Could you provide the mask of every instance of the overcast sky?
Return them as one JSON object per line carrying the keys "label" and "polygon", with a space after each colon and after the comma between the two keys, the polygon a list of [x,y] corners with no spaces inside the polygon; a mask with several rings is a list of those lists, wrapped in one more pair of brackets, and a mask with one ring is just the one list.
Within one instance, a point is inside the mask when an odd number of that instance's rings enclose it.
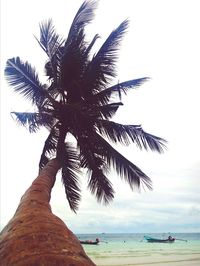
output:
{"label": "overcast sky", "polygon": [[[101,35],[100,46],[110,32],[120,24],[124,19],[129,18],[130,22],[129,29],[122,43],[118,65],[118,77],[116,82],[143,77],[152,77],[149,81],[136,90],[131,91],[123,100],[124,106],[120,108],[115,120],[125,124],[141,124],[144,130],[164,138],[168,141],[168,150],[161,155],[152,152],[140,151],[133,145],[126,147],[117,146],[119,150],[128,158],[152,178],[154,191],[131,192],[130,187],[118,178],[113,172],[110,177],[116,193],[114,202],[107,206],[99,205],[87,190],[83,180],[83,193],[79,211],[75,216],[69,209],[59,175],[52,196],[51,202],[54,213],[64,220],[71,230],[76,233],[127,232],[200,232],[200,196],[199,189],[200,167],[200,127],[199,120],[200,106],[199,101],[200,79],[200,44],[199,29],[200,21],[198,0],[100,0],[94,21],[88,28],[88,38],[92,38],[97,32]],[[21,0],[16,1],[2,0],[1,17],[1,187],[1,227],[5,225],[13,215],[21,197],[38,173],[38,164],[44,141],[48,132],[42,130],[36,134],[31,134],[24,128],[17,126],[10,116],[10,111],[30,111],[30,104],[14,93],[4,80],[3,75],[6,59],[16,56],[28,61],[38,70],[41,80],[45,81],[43,67],[46,57],[34,37],[39,35],[38,23],[45,19],[52,18],[57,30],[63,37],[67,36],[68,30],[74,16],[82,2],[81,0],[37,0],[33,1]]]}

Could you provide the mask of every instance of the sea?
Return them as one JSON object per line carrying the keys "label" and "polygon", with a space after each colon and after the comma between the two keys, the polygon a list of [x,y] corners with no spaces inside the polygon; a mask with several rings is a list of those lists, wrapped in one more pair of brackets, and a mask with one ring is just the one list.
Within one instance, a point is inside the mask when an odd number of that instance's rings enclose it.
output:
{"label": "sea", "polygon": [[200,266],[200,233],[171,233],[171,236],[176,238],[175,243],[149,243],[144,239],[144,235],[163,239],[167,238],[169,234],[148,233],[142,234],[136,233],[116,234],[103,233],[99,234],[78,234],[77,237],[81,240],[94,240],[99,237],[100,243],[97,245],[82,245],[87,254],[97,266],[140,266],[144,265],[155,266]]}

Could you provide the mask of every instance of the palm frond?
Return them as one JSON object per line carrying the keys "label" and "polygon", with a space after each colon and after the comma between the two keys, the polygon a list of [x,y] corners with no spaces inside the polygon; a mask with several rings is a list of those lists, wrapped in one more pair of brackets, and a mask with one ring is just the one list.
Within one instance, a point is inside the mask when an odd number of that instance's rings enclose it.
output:
{"label": "palm frond", "polygon": [[[123,105],[121,102],[117,102],[119,103],[114,103],[108,104],[101,106],[96,106],[95,109],[96,113],[99,113],[100,111],[101,117],[102,117],[106,119],[109,119],[113,117],[113,116],[117,111],[119,107]],[[99,116],[100,118],[100,115]]]}
{"label": "palm frond", "polygon": [[39,168],[42,169],[51,158],[56,155],[57,146],[59,137],[59,131],[57,127],[58,122],[51,130],[45,142],[41,156],[39,164]]}
{"label": "palm frond", "polygon": [[60,72],[60,68],[61,48],[62,43],[63,45],[63,41],[60,37],[56,32],[53,24],[52,19],[50,19],[41,23],[40,24],[40,40],[36,39],[41,47],[45,52],[47,55],[49,59],[45,66],[46,74],[50,79],[53,79],[53,82],[57,84],[59,78]]}
{"label": "palm frond", "polygon": [[123,82],[110,87],[104,90],[103,90],[89,98],[88,101],[93,103],[106,104],[108,103],[112,96],[118,96],[121,101],[121,96],[122,92],[126,94],[129,89],[136,88],[142,85],[144,82],[149,80],[148,76],[143,78],[135,79]]}
{"label": "palm frond", "polygon": [[166,149],[166,140],[148,133],[144,131],[140,125],[124,125],[116,123],[112,121],[100,120],[97,121],[97,126],[101,134],[106,135],[106,137],[110,140],[114,142],[119,142],[125,145],[129,145],[132,141],[134,143],[141,149],[151,150],[160,153],[164,152],[164,149]]}
{"label": "palm frond", "polygon": [[80,79],[87,63],[87,56],[85,52],[87,48],[86,45],[85,39],[85,35],[83,29],[76,34],[70,44],[66,47],[61,61],[61,75],[60,86],[63,90],[67,91],[68,95],[67,97],[69,101],[73,102],[73,98],[80,100],[83,93],[81,92]]}
{"label": "palm frond", "polygon": [[54,124],[54,120],[51,115],[47,114],[48,113],[26,112],[12,112],[10,113],[15,115],[15,119],[17,122],[19,124],[28,128],[30,133],[34,133],[42,126],[47,127],[45,128],[50,129],[52,128]]}
{"label": "palm frond", "polygon": [[27,62],[23,63],[18,56],[17,58],[12,58],[7,60],[5,71],[5,75],[9,84],[13,87],[16,92],[18,92],[23,95],[26,99],[31,100],[33,104],[40,105],[44,100],[47,95],[47,92],[42,85],[39,80],[34,68]]}
{"label": "palm frond", "polygon": [[88,56],[95,43],[98,38],[99,38],[101,37],[97,34],[96,34],[88,46],[85,52]]}
{"label": "palm frond", "polygon": [[107,166],[106,166],[104,158],[98,154],[98,146],[96,145],[96,141],[93,137],[93,134],[89,132],[89,130],[82,132],[78,139],[78,143],[77,143],[80,150],[80,157],[81,167],[86,168],[88,169],[88,173],[89,177],[88,187],[90,190],[92,194],[94,194],[98,202],[103,202],[104,204],[108,204],[114,197],[114,191],[112,187],[112,185],[103,172],[103,170],[107,171]]}
{"label": "palm frond", "polygon": [[83,77],[84,85],[84,86],[87,91],[87,95],[90,96],[100,91],[105,88],[105,86],[111,79],[111,78],[116,76],[116,71],[115,73],[116,66],[115,66],[118,56],[117,54],[119,47],[120,42],[128,26],[128,21],[126,20],[119,25],[119,27],[112,32],[102,46],[98,52],[93,58],[91,62],[89,63],[87,68]]}
{"label": "palm frond", "polygon": [[86,93],[83,87],[83,82],[82,77],[88,64],[91,50],[96,41],[99,37],[99,34],[95,35],[89,46],[85,40],[85,36],[84,29],[79,30],[68,45],[65,47],[65,51],[62,58],[61,63],[61,87],[67,92],[68,96],[68,102],[77,102],[86,98]]}
{"label": "palm frond", "polygon": [[64,185],[66,196],[69,203],[70,208],[75,212],[77,211],[79,203],[81,198],[80,193],[79,180],[80,168],[79,157],[77,153],[77,151],[73,146],[68,143],[69,144],[65,144],[65,151],[63,156],[62,177],[62,181]]}
{"label": "palm frond", "polygon": [[135,186],[135,188],[140,189],[141,186],[145,185],[148,189],[152,189],[151,180],[144,172],[135,165],[127,159],[116,150],[104,139],[98,134],[96,134],[96,146],[97,144],[99,150],[99,154],[104,157],[110,167],[114,167],[113,168],[121,178],[123,178],[130,186],[132,190]]}
{"label": "palm frond", "polygon": [[89,170],[94,170],[98,168],[100,168],[105,165],[105,163],[103,159],[96,153],[96,148],[97,148],[95,140],[92,137],[92,133],[91,135],[87,129],[87,131],[85,130],[81,136],[81,131],[79,134],[77,144],[80,150],[80,157],[81,167],[91,169]]}
{"label": "palm frond", "polygon": [[[91,124],[89,125],[93,126],[94,122],[99,119],[108,119],[112,118],[114,114],[115,114],[119,107],[123,105],[121,102],[108,104],[103,106],[99,106],[96,104],[89,104],[84,102],[78,106],[78,103],[76,106],[79,119],[86,124]],[[73,112],[71,116],[72,117],[76,116],[75,112]],[[72,121],[75,121],[75,118],[72,118]],[[67,115],[67,110],[66,113]],[[69,117],[68,120],[69,122]]]}
{"label": "palm frond", "polygon": [[103,169],[97,169],[93,170],[88,184],[88,188],[89,188],[92,194],[94,194],[98,202],[104,202],[102,203],[107,204],[109,203],[113,200],[114,196],[114,191],[111,183],[101,170]]}
{"label": "palm frond", "polygon": [[54,56],[60,46],[61,46],[62,42],[61,38],[59,36],[56,32],[53,24],[52,19],[48,19],[50,20],[44,21],[41,23],[40,24],[40,40],[38,40],[39,43],[42,49],[45,51],[49,58],[50,60]]}
{"label": "palm frond", "polygon": [[94,16],[94,12],[97,7],[97,1],[95,0],[86,0],[88,1],[84,1],[75,16],[70,29],[67,40],[66,39],[65,48],[69,44],[75,35],[80,31],[89,23],[93,20]]}
{"label": "palm frond", "polygon": [[77,13],[72,23],[71,27],[69,31],[68,37],[64,45],[64,50],[62,59],[61,64],[61,88],[68,92],[68,101],[73,102],[80,100],[83,95],[80,84],[80,79],[85,68],[87,64],[88,53],[87,52],[87,45],[85,41],[85,36],[84,29],[87,24],[90,23],[94,16],[94,11],[97,5],[97,1],[92,0],[90,1],[84,1]]}

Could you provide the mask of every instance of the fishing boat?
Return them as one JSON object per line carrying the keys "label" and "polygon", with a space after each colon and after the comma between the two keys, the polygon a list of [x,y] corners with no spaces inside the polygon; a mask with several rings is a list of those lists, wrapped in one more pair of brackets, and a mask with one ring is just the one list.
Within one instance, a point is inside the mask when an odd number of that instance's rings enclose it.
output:
{"label": "fishing boat", "polygon": [[173,243],[175,240],[176,239],[170,236],[166,239],[161,239],[155,238],[148,236],[144,236],[144,239],[148,241],[146,242],[155,243]]}
{"label": "fishing boat", "polygon": [[95,241],[89,240],[80,240],[81,245],[82,244],[93,245],[97,245],[99,243],[99,239],[97,237]]}

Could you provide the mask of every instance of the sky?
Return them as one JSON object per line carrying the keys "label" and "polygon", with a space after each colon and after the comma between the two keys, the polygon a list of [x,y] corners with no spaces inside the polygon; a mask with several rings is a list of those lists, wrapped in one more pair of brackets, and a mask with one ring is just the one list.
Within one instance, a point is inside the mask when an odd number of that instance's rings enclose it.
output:
{"label": "sky", "polygon": [[[123,99],[124,106],[120,108],[114,119],[119,123],[130,124],[141,124],[145,131],[164,138],[168,141],[167,149],[163,155],[139,150],[133,144],[127,147],[117,146],[118,150],[139,167],[153,180],[153,191],[143,190],[139,193],[130,189],[113,171],[110,178],[116,192],[114,201],[108,206],[98,204],[93,196],[89,192],[83,178],[82,183],[82,199],[77,215],[70,211],[59,175],[52,193],[51,204],[53,212],[62,219],[74,233],[105,233],[186,232],[200,232],[200,196],[199,189],[200,167],[200,132],[199,115],[200,111],[199,98],[200,81],[199,77],[200,61],[200,44],[199,29],[200,21],[198,0],[100,0],[93,23],[87,27],[88,39],[99,33],[101,37],[95,49],[100,46],[112,30],[116,28],[124,19],[128,18],[130,22],[128,31],[122,43],[118,63],[118,76],[115,83],[142,77],[150,77],[150,80],[135,90],[130,91]],[[81,0],[54,0],[32,1],[20,0],[16,1],[2,0],[1,5],[1,134],[1,199],[0,204],[1,229],[12,218],[22,195],[38,174],[38,163],[47,132],[43,129],[36,134],[31,134],[24,128],[18,126],[10,115],[10,111],[28,111],[32,108],[29,103],[13,92],[4,79],[3,71],[7,59],[16,56],[28,61],[36,68],[41,80],[45,81],[43,68],[46,58],[34,37],[39,35],[39,23],[45,19],[52,18],[57,30],[62,36],[66,37],[73,18],[82,2]]]}

